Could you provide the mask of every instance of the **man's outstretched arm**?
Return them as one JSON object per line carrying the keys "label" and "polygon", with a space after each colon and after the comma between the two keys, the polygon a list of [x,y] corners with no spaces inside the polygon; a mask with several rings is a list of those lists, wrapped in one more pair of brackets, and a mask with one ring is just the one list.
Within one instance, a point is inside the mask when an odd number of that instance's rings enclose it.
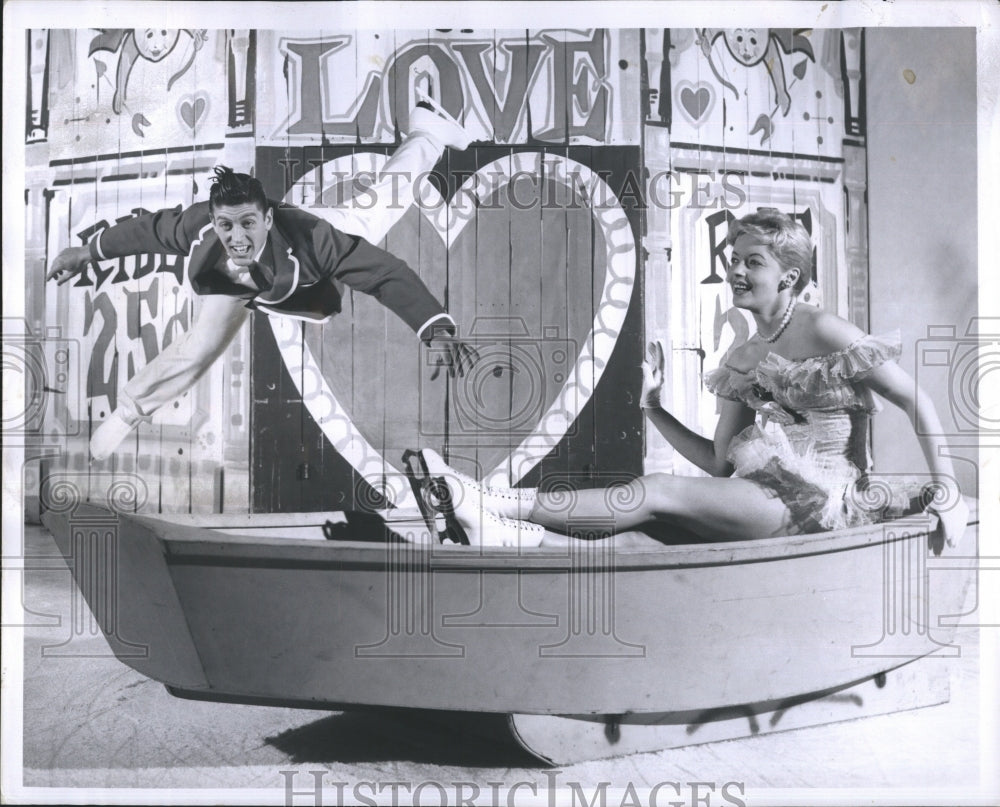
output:
{"label": "man's outstretched arm", "polygon": [[211,223],[207,203],[199,203],[186,209],[179,206],[125,220],[101,231],[86,245],[64,249],[54,259],[46,276],[46,280],[56,279],[60,286],[79,274],[90,262],[147,253],[187,255],[204,228]]}
{"label": "man's outstretched arm", "polygon": [[354,289],[372,296],[395,313],[412,328],[420,339],[429,345],[436,368],[431,378],[436,378],[442,367],[446,367],[451,376],[461,375],[479,359],[476,350],[458,337],[455,322],[414,271],[401,259],[359,237],[345,234],[324,223],[314,230],[314,246],[321,265],[335,265],[332,276]]}

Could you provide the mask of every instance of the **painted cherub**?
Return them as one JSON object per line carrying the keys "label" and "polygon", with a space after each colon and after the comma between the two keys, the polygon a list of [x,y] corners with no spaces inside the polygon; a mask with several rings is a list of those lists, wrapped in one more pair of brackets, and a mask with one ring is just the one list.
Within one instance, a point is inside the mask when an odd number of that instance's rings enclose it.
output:
{"label": "painted cherub", "polygon": [[168,90],[191,66],[197,53],[207,40],[207,29],[166,29],[147,28],[143,29],[101,29],[101,33],[91,41],[88,56],[98,51],[118,52],[118,64],[116,72],[115,92],[112,101],[112,109],[116,114],[120,114],[126,102],[129,77],[135,64],[140,58],[155,63],[164,60],[175,48],[182,32],[191,37],[193,45],[188,58],[182,67],[172,75],[168,83]]}
{"label": "painted cherub", "polygon": [[722,36],[729,52],[738,65],[744,68],[753,67],[763,62],[768,72],[775,95],[775,103],[786,116],[792,103],[787,87],[781,50],[788,54],[795,52],[805,53],[810,59],[815,60],[810,42],[800,31],[791,29],[749,28],[721,29],[706,28],[698,30],[698,43],[714,74],[723,86],[732,90],[736,98],[740,97],[736,87],[724,78],[726,65],[716,65],[713,47],[717,39]]}

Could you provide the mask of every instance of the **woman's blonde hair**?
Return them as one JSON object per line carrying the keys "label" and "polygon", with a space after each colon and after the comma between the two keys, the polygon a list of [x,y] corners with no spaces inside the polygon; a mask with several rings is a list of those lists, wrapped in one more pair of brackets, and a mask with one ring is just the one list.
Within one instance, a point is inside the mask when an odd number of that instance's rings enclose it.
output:
{"label": "woman's blonde hair", "polygon": [[733,245],[739,236],[746,234],[751,236],[769,247],[771,252],[785,270],[798,269],[798,275],[793,285],[794,294],[799,294],[810,281],[813,256],[813,246],[809,234],[801,223],[774,208],[762,208],[758,212],[746,215],[730,224],[727,239],[728,245]]}

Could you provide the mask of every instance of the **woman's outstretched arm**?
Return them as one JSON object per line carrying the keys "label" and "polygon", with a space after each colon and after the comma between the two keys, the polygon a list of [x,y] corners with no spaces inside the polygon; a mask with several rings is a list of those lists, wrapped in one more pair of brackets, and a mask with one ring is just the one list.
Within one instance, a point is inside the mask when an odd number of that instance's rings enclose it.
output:
{"label": "woman's outstretched arm", "polygon": [[934,501],[926,508],[939,517],[944,538],[949,546],[955,546],[964,532],[969,511],[959,491],[952,461],[949,456],[943,428],[934,404],[926,393],[916,385],[916,381],[895,362],[886,362],[865,378],[864,383],[872,390],[905,412],[913,426],[934,483],[942,487],[945,494],[935,505]]}
{"label": "woman's outstretched arm", "polygon": [[755,415],[752,409],[737,402],[722,399],[723,407],[713,441],[698,434],[685,426],[661,406],[661,398],[664,381],[665,356],[662,343],[655,341],[649,344],[647,361],[643,365],[643,385],[641,405],[646,416],[670,444],[685,458],[712,476],[730,476],[733,468],[726,458],[730,441],[737,433],[753,423]]}
{"label": "woman's outstretched arm", "polygon": [[714,437],[712,441],[696,433],[682,424],[670,413],[660,407],[644,408],[645,414],[657,429],[680,454],[710,475],[720,477],[730,476],[733,468],[726,458],[730,442],[736,434],[754,422],[755,414],[753,410],[737,402],[722,399],[723,406]]}
{"label": "woman's outstretched arm", "polygon": [[[932,482],[942,488],[943,496],[937,497],[938,505],[932,503],[925,508],[939,517],[944,538],[949,546],[954,546],[962,536],[967,523],[968,509],[959,491],[952,461],[949,456],[943,428],[933,403],[923,390],[919,389],[914,379],[895,362],[889,360],[868,373],[861,381],[865,386],[905,412],[913,427],[930,472]],[[816,335],[826,350],[843,349],[865,334],[852,324],[829,313],[822,313],[815,318]]]}

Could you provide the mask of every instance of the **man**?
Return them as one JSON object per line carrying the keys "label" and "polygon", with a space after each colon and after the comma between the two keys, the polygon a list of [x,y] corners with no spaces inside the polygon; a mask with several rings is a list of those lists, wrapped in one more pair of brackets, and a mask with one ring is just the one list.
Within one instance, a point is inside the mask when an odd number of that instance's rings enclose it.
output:
{"label": "man", "polygon": [[322,323],[342,308],[338,282],[373,296],[412,327],[419,338],[430,346],[440,365],[447,365],[450,376],[461,374],[478,357],[474,350],[456,337],[456,324],[406,263],[370,243],[381,240],[412,202],[413,180],[431,170],[447,147],[465,149],[471,138],[455,120],[428,99],[410,113],[410,132],[365,196],[390,201],[401,199],[405,203],[376,205],[367,210],[349,203],[323,211],[323,219],[296,207],[269,201],[259,180],[224,167],[216,168],[208,202],[197,203],[184,210],[178,207],[134,218],[104,230],[86,246],[66,248],[55,258],[45,279],[56,279],[60,285],[75,277],[92,261],[149,253],[187,254],[188,277],[195,293],[205,296],[193,326],[145,366],[125,386],[117,407],[92,435],[89,452],[94,460],[106,459],[139,422],[192,387],[225,350],[253,310]]}

